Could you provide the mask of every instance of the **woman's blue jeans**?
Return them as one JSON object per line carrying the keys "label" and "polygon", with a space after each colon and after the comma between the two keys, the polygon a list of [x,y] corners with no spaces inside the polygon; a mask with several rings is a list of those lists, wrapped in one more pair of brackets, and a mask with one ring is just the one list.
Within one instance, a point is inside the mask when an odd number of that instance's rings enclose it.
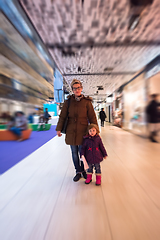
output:
{"label": "woman's blue jeans", "polygon": [[80,146],[74,145],[70,145],[71,149],[73,162],[75,167],[76,173],[82,173],[84,171],[84,167],[83,163],[80,159],[80,155],[81,147],[83,146],[79,145]]}

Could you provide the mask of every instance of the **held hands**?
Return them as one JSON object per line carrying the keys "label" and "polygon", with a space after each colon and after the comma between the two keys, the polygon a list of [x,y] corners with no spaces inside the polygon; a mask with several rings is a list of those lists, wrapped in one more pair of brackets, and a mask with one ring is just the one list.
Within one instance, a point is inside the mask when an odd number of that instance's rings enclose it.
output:
{"label": "held hands", "polygon": [[62,135],[61,131],[57,131],[57,136],[59,137],[63,136]]}
{"label": "held hands", "polygon": [[88,163],[87,162],[83,154],[81,157],[82,162],[83,160],[84,168],[85,170],[89,169]]}

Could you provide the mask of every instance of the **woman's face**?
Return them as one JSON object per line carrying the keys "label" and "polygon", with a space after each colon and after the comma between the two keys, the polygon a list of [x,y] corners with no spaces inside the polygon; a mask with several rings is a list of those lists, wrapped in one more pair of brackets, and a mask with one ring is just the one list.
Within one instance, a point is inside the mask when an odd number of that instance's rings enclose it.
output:
{"label": "woman's face", "polygon": [[80,84],[74,84],[73,87],[73,92],[76,97],[80,96],[82,91],[82,88]]}
{"label": "woman's face", "polygon": [[93,126],[93,128],[89,129],[89,135],[93,137],[94,136],[96,135],[96,130]]}

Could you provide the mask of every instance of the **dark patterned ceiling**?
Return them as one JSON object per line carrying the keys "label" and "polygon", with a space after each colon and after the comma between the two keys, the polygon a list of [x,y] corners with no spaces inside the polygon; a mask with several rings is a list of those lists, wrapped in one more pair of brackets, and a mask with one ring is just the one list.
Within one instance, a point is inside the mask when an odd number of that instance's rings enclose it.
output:
{"label": "dark patterned ceiling", "polygon": [[[103,86],[104,90],[99,91],[99,95],[111,93],[120,86],[131,79],[135,73],[141,69],[160,53],[160,1],[156,0],[150,5],[138,7],[134,7],[129,4],[129,0],[41,0],[19,0],[45,44],[48,48],[56,63],[68,84],[72,81],[73,78],[77,78],[83,81],[84,90],[85,94],[94,95],[97,90],[97,86]],[[131,18],[134,13],[138,13],[138,17],[139,22],[135,29],[129,29]]]}

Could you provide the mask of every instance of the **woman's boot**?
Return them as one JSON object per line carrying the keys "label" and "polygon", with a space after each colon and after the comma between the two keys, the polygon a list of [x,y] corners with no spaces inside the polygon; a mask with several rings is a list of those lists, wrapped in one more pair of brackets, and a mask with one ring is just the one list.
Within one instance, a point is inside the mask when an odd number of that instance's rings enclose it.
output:
{"label": "woman's boot", "polygon": [[87,173],[87,180],[86,178],[85,184],[89,184],[92,180],[92,173]]}

